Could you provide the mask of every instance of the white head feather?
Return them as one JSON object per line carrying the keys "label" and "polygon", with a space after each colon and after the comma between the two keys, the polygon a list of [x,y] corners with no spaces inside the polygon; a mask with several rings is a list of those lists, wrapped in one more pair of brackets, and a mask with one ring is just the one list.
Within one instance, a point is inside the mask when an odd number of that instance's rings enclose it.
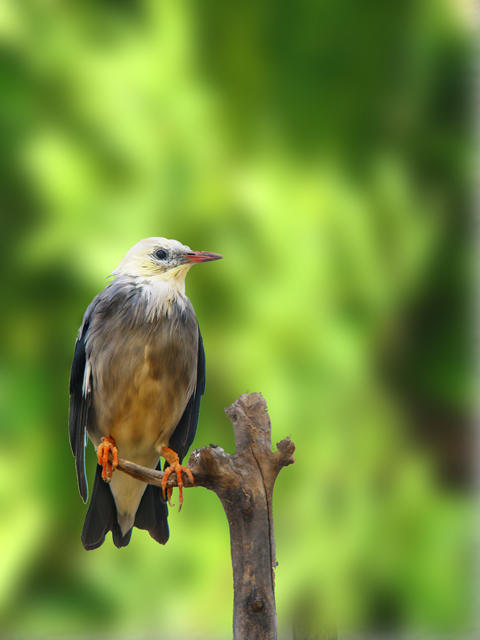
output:
{"label": "white head feather", "polygon": [[[182,307],[186,304],[185,291],[185,276],[193,264],[184,261],[184,253],[191,252],[191,248],[175,240],[158,237],[149,237],[141,240],[130,249],[117,267],[112,273],[116,282],[123,281],[135,282],[135,286],[139,288],[145,299],[146,306],[145,311],[147,320],[153,321],[158,315],[163,313],[168,315],[173,299]],[[166,254],[163,258],[162,250]]]}
{"label": "white head feather", "polygon": [[[191,251],[190,247],[184,245],[176,240],[159,237],[151,237],[140,240],[128,251],[112,275],[117,276],[124,276],[161,279],[172,279],[184,278],[192,264],[181,260],[184,254]],[[165,259],[160,259],[154,254],[162,249],[166,255]]]}

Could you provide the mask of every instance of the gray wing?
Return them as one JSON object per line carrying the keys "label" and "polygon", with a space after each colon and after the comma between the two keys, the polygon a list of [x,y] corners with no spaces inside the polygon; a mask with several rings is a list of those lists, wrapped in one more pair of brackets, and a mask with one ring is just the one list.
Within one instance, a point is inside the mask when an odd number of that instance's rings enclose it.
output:
{"label": "gray wing", "polygon": [[70,379],[69,438],[74,457],[79,491],[84,503],[88,498],[88,488],[85,467],[86,429],[92,408],[92,382],[91,377],[85,393],[84,391],[84,380],[86,361],[85,343],[93,307],[93,302],[85,313],[83,323],[76,341]]}
{"label": "gray wing", "polygon": [[169,445],[179,456],[181,463],[194,439],[196,433],[199,415],[201,397],[205,391],[205,356],[202,337],[198,328],[198,343],[197,374],[196,387],[189,400],[182,416],[173,434],[170,439]]}

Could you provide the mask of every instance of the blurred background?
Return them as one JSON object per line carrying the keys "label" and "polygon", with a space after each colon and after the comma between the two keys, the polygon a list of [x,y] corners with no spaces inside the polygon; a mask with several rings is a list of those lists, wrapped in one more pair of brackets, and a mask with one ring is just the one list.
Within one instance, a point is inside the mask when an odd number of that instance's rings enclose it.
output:
{"label": "blurred background", "polygon": [[[472,179],[469,110],[473,8],[457,0],[419,0],[396,3],[338,0],[228,3],[211,0],[48,0],[3,0],[0,5],[0,102],[1,262],[0,633],[2,637],[228,638],[231,634],[232,584],[227,523],[217,497],[203,489],[187,492],[183,512],[170,514],[171,539],[164,548],[136,529],[127,549],[114,549],[110,536],[99,550],[86,553],[79,537],[86,508],[79,497],[67,435],[68,381],[74,343],[84,310],[130,246],[148,235],[176,238],[195,249],[222,252],[224,261],[192,269],[186,286],[202,327],[207,357],[207,388],[194,447],[214,443],[233,451],[232,428],[222,410],[245,391],[262,391],[270,408],[274,443],[289,434],[297,446],[296,464],[281,473],[276,486],[274,510],[278,560],[276,580],[279,627],[283,638],[318,638],[392,632],[461,635],[473,629],[474,535],[470,413],[473,396],[469,315],[472,252],[469,210]],[[92,445],[87,449],[90,484],[95,463]]]}

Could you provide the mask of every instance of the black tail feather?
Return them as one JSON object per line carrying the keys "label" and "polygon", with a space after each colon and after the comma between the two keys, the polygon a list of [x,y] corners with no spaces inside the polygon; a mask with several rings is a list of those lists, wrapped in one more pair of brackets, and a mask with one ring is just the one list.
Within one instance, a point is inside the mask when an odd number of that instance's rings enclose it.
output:
{"label": "black tail feather", "polygon": [[[86,550],[94,550],[103,544],[106,534],[111,530],[114,544],[119,548],[128,545],[131,539],[132,529],[123,536],[118,524],[115,503],[110,488],[101,477],[102,467],[98,464],[90,504],[86,516],[81,536],[82,544]],[[168,509],[162,497],[161,488],[152,485],[148,485],[138,508],[135,519],[134,526],[148,530],[152,538],[165,545],[169,536],[169,532],[167,519]]]}
{"label": "black tail feather", "polygon": [[[143,496],[137,511],[134,524],[138,528],[148,530],[151,537],[159,543],[164,544],[168,541],[169,536],[168,519],[167,521],[168,511],[168,507],[163,499],[161,487],[152,485],[148,485]],[[161,468],[159,464],[157,469]]]}

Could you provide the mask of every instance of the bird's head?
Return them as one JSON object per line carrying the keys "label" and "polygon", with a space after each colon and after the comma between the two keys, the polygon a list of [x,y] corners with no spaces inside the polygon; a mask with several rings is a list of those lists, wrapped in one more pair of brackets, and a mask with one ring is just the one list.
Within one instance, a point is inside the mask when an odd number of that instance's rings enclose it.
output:
{"label": "bird's head", "polygon": [[112,275],[119,276],[150,278],[157,280],[177,280],[184,281],[187,272],[193,264],[221,259],[222,255],[203,251],[195,251],[175,240],[158,237],[152,237],[141,240],[129,250]]}

